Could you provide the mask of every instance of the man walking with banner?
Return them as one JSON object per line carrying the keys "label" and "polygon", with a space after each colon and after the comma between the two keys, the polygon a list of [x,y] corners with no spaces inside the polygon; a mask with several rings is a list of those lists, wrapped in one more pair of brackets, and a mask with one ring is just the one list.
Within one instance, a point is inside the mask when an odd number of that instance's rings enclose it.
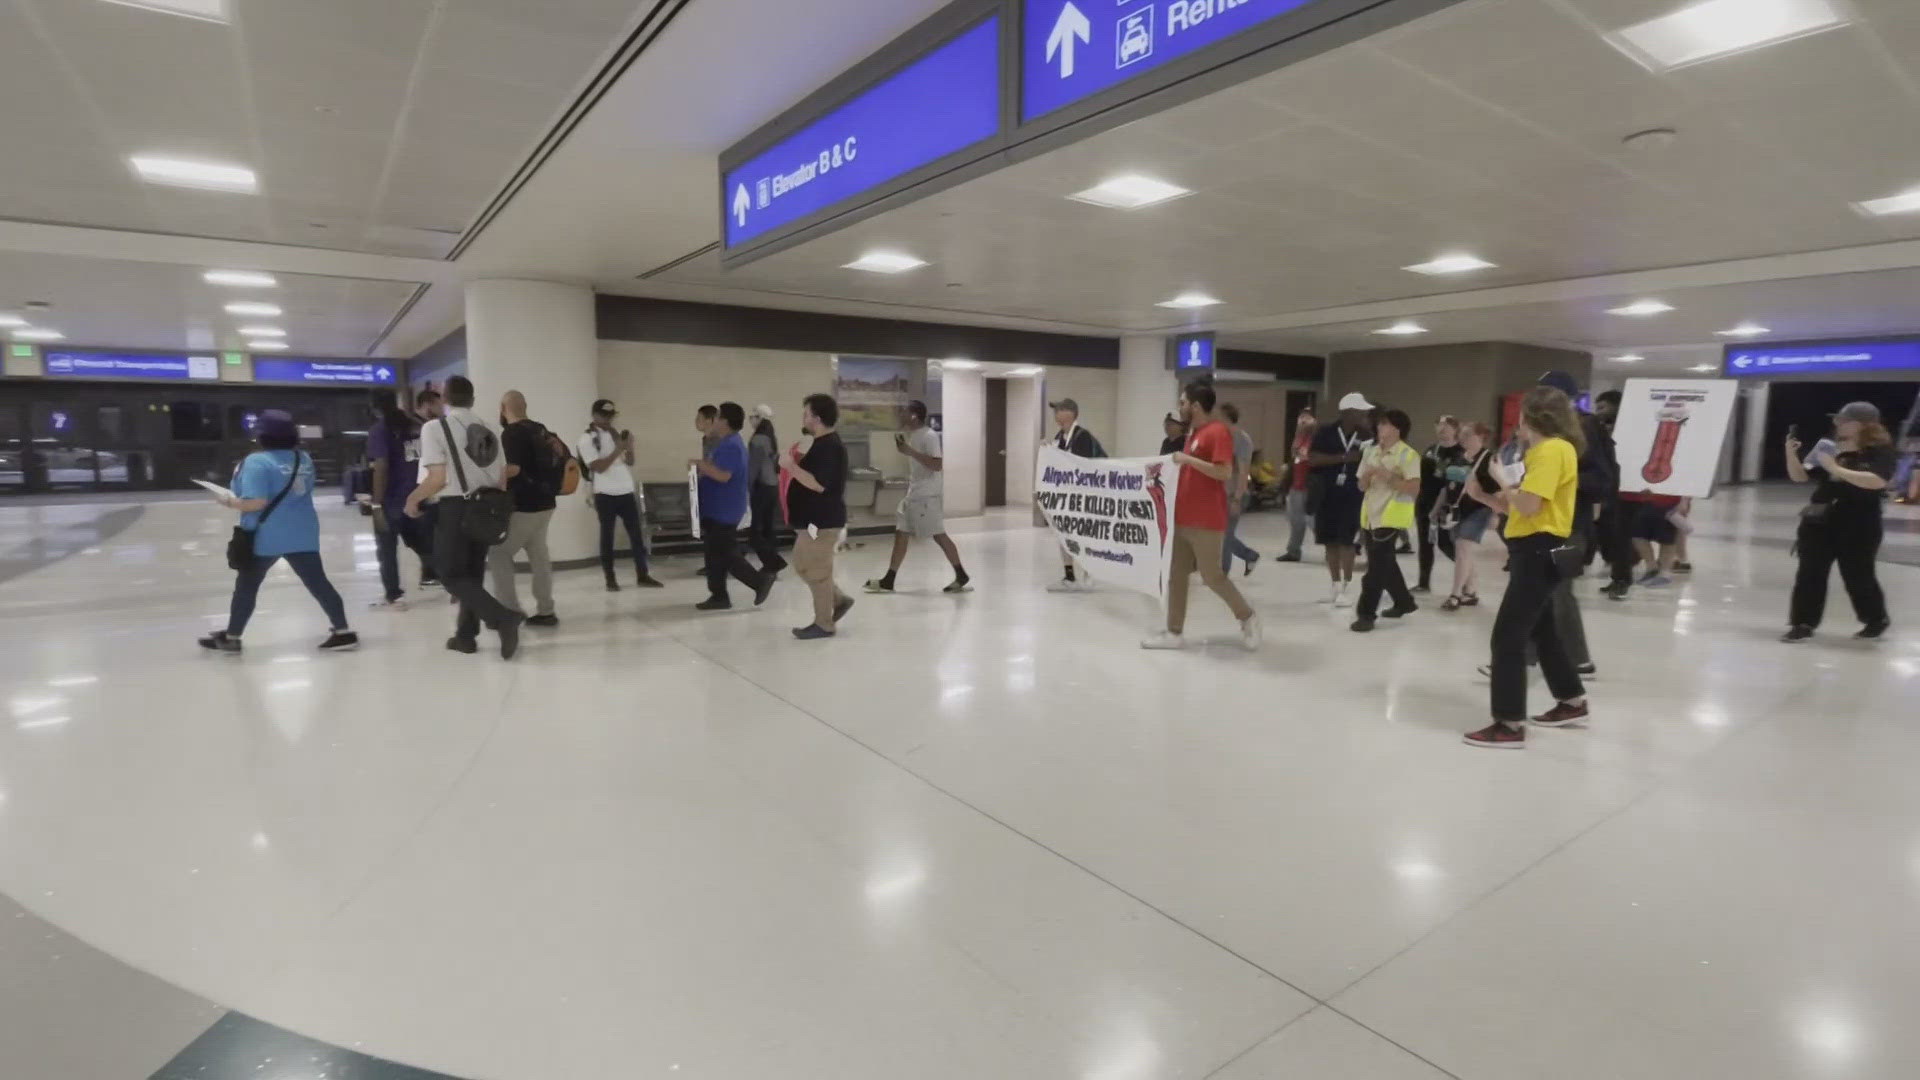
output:
{"label": "man walking with banner", "polygon": [[[1079,424],[1080,409],[1075,399],[1064,398],[1050,403],[1058,429],[1050,441],[1053,449],[1082,458],[1106,458],[1106,452],[1097,438]],[[1092,591],[1092,577],[1077,571],[1071,550],[1063,545],[1062,553],[1064,569],[1062,579],[1048,586],[1049,592],[1077,592]]]}
{"label": "man walking with banner", "polygon": [[1229,427],[1212,416],[1217,397],[1212,383],[1198,380],[1181,390],[1180,411],[1190,433],[1185,450],[1171,456],[1179,471],[1173,515],[1172,548],[1166,586],[1167,621],[1165,630],[1141,642],[1143,648],[1161,650],[1180,649],[1186,645],[1183,634],[1191,574],[1198,570],[1206,584],[1226,603],[1239,623],[1245,648],[1257,649],[1262,638],[1261,622],[1222,568],[1222,552],[1229,520],[1227,482],[1233,471],[1234,443]]}

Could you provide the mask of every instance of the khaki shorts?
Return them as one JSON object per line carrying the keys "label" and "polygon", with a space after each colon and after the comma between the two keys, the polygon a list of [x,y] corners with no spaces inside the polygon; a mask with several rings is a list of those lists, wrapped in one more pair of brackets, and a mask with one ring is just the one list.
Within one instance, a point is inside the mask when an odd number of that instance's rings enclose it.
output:
{"label": "khaki shorts", "polygon": [[896,512],[896,527],[897,531],[916,538],[931,538],[944,532],[943,500],[938,497],[905,499],[899,505]]}

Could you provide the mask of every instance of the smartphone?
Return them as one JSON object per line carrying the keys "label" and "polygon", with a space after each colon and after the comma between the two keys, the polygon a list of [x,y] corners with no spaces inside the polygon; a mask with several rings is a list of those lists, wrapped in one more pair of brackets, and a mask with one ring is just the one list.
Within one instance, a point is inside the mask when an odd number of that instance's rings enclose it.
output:
{"label": "smartphone", "polygon": [[1789,439],[1797,440],[1800,438],[1797,424],[1790,424],[1788,434]]}
{"label": "smartphone", "polygon": [[897,433],[893,436],[897,448],[904,448],[906,445],[906,436],[901,433]]}

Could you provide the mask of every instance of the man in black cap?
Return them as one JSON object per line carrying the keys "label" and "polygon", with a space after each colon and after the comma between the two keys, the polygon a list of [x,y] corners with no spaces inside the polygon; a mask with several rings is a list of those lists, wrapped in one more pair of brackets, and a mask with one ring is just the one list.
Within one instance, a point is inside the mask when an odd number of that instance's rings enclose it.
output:
{"label": "man in black cap", "polygon": [[[1058,429],[1050,442],[1055,448],[1080,457],[1093,458],[1105,458],[1107,454],[1097,438],[1079,424],[1080,408],[1076,400],[1068,397],[1050,403]],[[1063,545],[1062,550],[1064,570],[1062,579],[1047,588],[1052,592],[1090,591],[1093,586],[1090,578],[1077,575],[1072,558]]]}
{"label": "man in black cap", "polygon": [[636,566],[636,584],[646,588],[660,588],[664,586],[649,574],[642,524],[642,508],[639,491],[630,470],[634,460],[632,434],[627,431],[615,431],[614,422],[619,412],[613,401],[602,399],[593,402],[591,423],[576,445],[576,454],[585,465],[584,474],[593,488],[593,503],[599,522],[600,555],[607,592],[619,591],[614,558],[614,525],[616,520],[624,524]]}

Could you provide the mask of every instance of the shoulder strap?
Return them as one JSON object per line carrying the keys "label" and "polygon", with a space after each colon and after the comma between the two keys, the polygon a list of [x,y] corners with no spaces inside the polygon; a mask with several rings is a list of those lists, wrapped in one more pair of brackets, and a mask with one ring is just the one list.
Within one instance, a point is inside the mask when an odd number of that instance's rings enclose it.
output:
{"label": "shoulder strap", "polygon": [[301,467],[303,455],[300,451],[295,450],[292,474],[286,484],[261,512],[255,523],[256,530],[263,525],[271,514],[290,492],[296,481]]}
{"label": "shoulder strap", "polygon": [[448,456],[452,459],[463,496],[470,493],[469,485],[464,475],[460,451],[454,442],[450,421],[444,415],[440,420],[446,439]]}

